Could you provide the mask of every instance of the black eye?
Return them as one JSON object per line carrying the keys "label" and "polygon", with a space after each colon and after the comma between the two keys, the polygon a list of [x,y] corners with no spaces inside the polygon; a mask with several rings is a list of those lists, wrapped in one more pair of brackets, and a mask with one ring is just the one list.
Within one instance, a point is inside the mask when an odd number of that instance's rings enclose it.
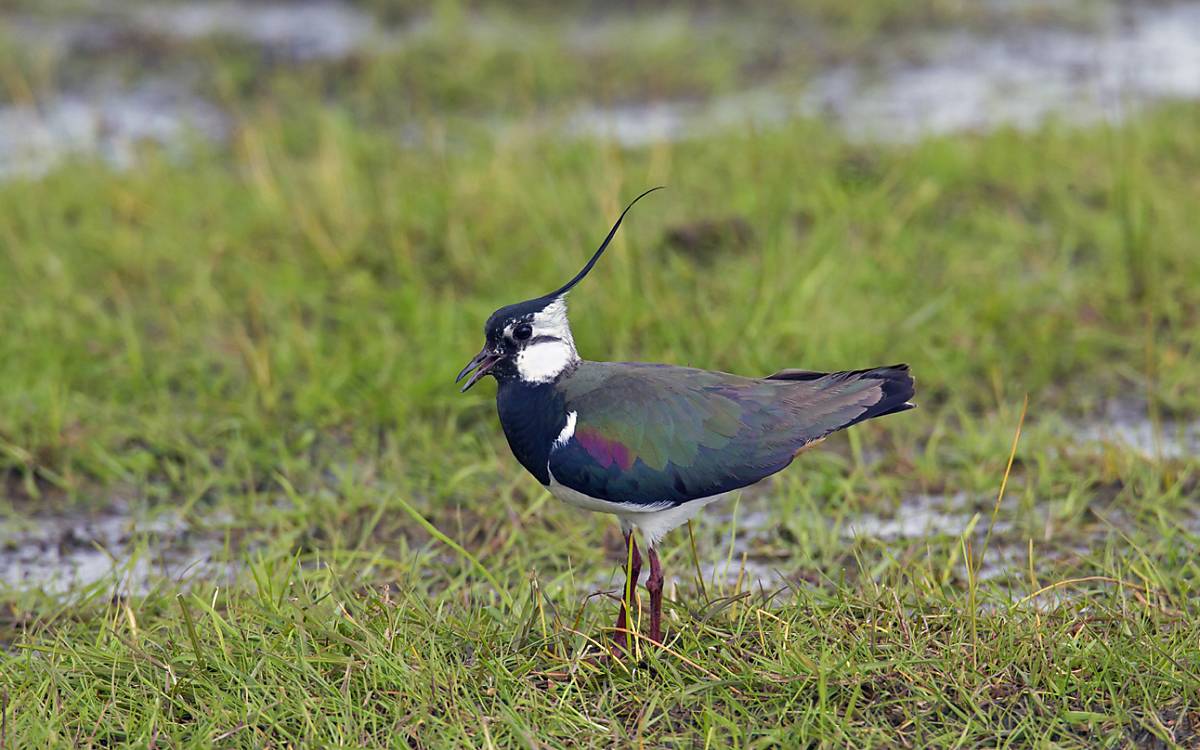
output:
{"label": "black eye", "polygon": [[516,326],[513,330],[512,337],[517,341],[523,341],[529,339],[532,335],[532,328],[530,324],[524,323]]}

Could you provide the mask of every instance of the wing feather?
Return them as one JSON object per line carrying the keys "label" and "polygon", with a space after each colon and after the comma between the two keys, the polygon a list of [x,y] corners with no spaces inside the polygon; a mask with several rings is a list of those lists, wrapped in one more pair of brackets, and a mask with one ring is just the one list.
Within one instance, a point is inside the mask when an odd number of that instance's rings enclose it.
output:
{"label": "wing feather", "polygon": [[659,365],[587,362],[560,383],[568,410],[578,412],[575,436],[551,454],[550,468],[556,480],[578,491],[605,500],[646,504],[681,503],[747,486],[785,467],[804,446],[844,427],[870,417],[911,408],[912,380],[905,367],[826,374],[787,370],[769,379],[755,379],[708,371]]}

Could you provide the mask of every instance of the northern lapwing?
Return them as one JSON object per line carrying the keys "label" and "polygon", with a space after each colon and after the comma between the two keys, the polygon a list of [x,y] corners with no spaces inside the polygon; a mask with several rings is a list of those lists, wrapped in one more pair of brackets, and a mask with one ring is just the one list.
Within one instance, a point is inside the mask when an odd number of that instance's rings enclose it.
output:
{"label": "northern lapwing", "polygon": [[[498,416],[513,455],[555,497],[577,507],[617,515],[628,549],[626,592],[636,587],[642,562],[633,531],[641,530],[649,558],[650,639],[661,643],[662,570],[656,549],[663,536],[711,503],[786,468],[802,450],[834,432],[863,421],[913,408],[914,381],[906,364],[830,373],[791,369],[760,378],[662,364],[593,362],[579,357],[568,320],[566,294],[593,269],[632,206],[655,188],[641,194],[625,208],[599,247],[575,277],[551,293],[497,309],[486,322],[484,348],[459,372],[456,382],[470,375],[462,390],[467,391],[486,374],[496,378]],[[627,597],[623,596],[615,630],[616,647],[625,648],[628,618]]]}

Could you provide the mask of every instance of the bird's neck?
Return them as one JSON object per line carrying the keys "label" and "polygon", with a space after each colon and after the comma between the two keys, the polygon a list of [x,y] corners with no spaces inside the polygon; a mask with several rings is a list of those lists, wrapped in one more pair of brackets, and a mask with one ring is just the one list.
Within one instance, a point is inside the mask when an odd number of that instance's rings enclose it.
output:
{"label": "bird's neck", "polygon": [[515,380],[500,381],[497,392],[497,408],[502,427],[513,454],[524,467],[544,485],[550,482],[548,464],[550,451],[554,441],[566,424],[566,412],[563,398],[552,383],[533,384]]}

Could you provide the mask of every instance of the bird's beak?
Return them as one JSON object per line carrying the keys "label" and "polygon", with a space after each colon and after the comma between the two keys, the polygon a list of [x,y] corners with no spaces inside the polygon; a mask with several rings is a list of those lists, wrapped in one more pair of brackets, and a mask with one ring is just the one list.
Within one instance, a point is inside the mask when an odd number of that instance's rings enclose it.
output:
{"label": "bird's beak", "polygon": [[501,355],[491,352],[486,345],[462,370],[455,379],[456,384],[473,371],[474,373],[465,384],[459,392],[466,392],[491,369],[501,359]]}

